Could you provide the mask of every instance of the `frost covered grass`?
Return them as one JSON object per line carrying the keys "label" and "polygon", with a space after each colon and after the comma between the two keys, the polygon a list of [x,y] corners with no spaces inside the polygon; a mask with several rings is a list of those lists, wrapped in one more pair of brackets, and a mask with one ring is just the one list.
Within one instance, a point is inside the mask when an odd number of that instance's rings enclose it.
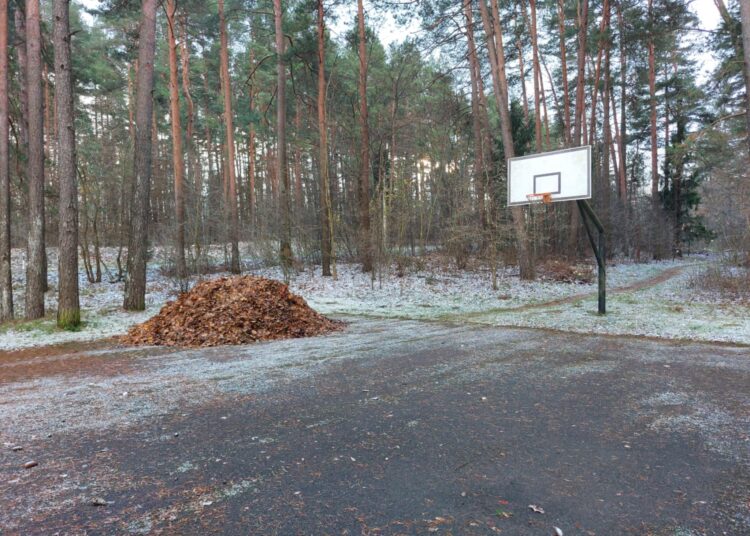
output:
{"label": "frost covered grass", "polygon": [[[124,283],[109,283],[108,273],[104,271],[101,283],[89,283],[83,271],[79,274],[80,297],[82,312],[82,325],[75,331],[60,330],[56,326],[55,314],[57,303],[57,248],[48,248],[48,277],[49,289],[45,297],[47,315],[43,320],[23,321],[24,305],[25,251],[20,249],[13,249],[12,259],[14,302],[16,321],[0,327],[0,351],[77,341],[88,341],[111,337],[125,332],[130,326],[144,321],[154,315],[169,297],[174,296],[177,291],[176,283],[159,275],[155,267],[149,269],[146,302],[146,310],[142,312],[127,312],[122,309]],[[105,248],[102,255],[106,265],[111,270],[115,265],[116,249]]]}
{"label": "frost covered grass", "polygon": [[719,293],[697,291],[692,288],[691,281],[696,271],[703,269],[701,265],[692,265],[663,283],[628,292],[609,294],[607,316],[596,315],[596,297],[592,296],[572,302],[535,310],[506,312],[493,312],[473,319],[479,322],[495,325],[504,325],[556,329],[581,333],[636,335],[675,339],[685,339],[750,344],[750,306],[723,299]]}
{"label": "frost covered grass", "polygon": [[[534,282],[520,281],[516,267],[507,267],[498,271],[497,290],[492,289],[490,269],[460,270],[436,262],[428,263],[424,269],[413,271],[399,278],[390,270],[382,276],[362,273],[358,265],[339,265],[337,281],[321,277],[318,270],[300,274],[290,282],[292,290],[304,296],[313,307],[325,314],[345,314],[433,320],[445,319],[460,320],[461,315],[483,313],[495,310],[510,310],[595,292],[597,283],[562,283],[540,279]],[[665,270],[683,265],[672,261],[647,264],[619,264],[610,268],[609,282],[612,287],[628,286],[657,275]],[[258,275],[275,278],[282,277],[277,269],[260,270]]]}
{"label": "frost covered grass", "polygon": [[[321,277],[320,267],[307,267],[291,275],[289,283],[292,291],[304,297],[313,308],[326,315],[348,315],[425,320],[437,320],[554,329],[585,333],[626,334],[750,344],[750,306],[729,300],[719,292],[693,288],[690,283],[707,264],[704,257],[640,264],[625,262],[608,267],[608,316],[600,317],[595,314],[596,283],[564,283],[541,279],[534,282],[520,281],[515,267],[501,267],[497,275],[497,289],[493,290],[491,273],[485,266],[461,271],[440,257],[428,256],[404,271],[390,265],[374,275],[363,274],[357,264],[338,264],[338,280]],[[57,266],[56,248],[49,248],[49,272],[50,290],[47,294],[48,317],[39,321],[14,323],[0,328],[0,351],[76,341],[89,341],[123,334],[132,326],[148,319],[179,292],[178,281],[164,275],[161,267],[168,255],[158,248],[149,267],[145,312],[130,313],[122,310],[123,282],[110,282],[110,271],[114,270],[117,249],[105,248],[102,253],[106,267],[102,283],[89,283],[82,272],[80,281],[83,326],[76,332],[57,330],[53,314],[56,306]],[[24,259],[23,250],[13,250],[14,287],[17,317],[22,318]],[[640,290],[616,291],[659,276],[674,271],[674,277]],[[284,274],[279,267],[259,267],[248,272],[256,275],[283,280]],[[219,265],[223,258],[222,248],[213,246],[210,250],[211,261]],[[243,266],[262,266],[257,258],[245,255]],[[227,274],[217,273],[205,277],[217,277]]]}

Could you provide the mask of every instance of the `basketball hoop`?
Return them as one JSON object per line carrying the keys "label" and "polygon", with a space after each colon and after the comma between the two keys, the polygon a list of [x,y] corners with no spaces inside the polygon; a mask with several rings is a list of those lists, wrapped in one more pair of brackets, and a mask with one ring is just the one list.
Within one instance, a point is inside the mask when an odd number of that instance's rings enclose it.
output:
{"label": "basketball hoop", "polygon": [[540,193],[528,194],[526,196],[530,204],[552,204],[552,193],[548,192],[544,193]]}
{"label": "basketball hoop", "polygon": [[545,204],[591,198],[591,146],[584,146],[543,153],[525,155],[508,159],[507,176],[507,186],[508,190],[507,201],[508,206],[534,204]]}

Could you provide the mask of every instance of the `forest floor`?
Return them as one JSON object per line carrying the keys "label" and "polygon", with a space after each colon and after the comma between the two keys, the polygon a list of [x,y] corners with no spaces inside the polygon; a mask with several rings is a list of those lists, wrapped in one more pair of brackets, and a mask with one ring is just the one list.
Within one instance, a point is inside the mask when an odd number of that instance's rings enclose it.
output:
{"label": "forest floor", "polygon": [[346,330],[325,336],[204,349],[133,348],[106,341],[10,352],[0,362],[0,534],[376,534],[551,535],[557,526],[566,535],[708,536],[750,534],[750,354],[748,347],[555,332],[461,324],[353,317]]}
{"label": "forest floor", "polygon": [[[678,260],[646,263],[621,262],[608,267],[608,315],[596,315],[596,283],[566,283],[543,279],[533,282],[521,282],[514,267],[498,271],[496,291],[492,289],[490,270],[478,264],[462,271],[444,259],[433,257],[406,258],[408,265],[386,267],[375,275],[363,274],[355,264],[338,264],[338,280],[321,277],[319,267],[307,267],[291,275],[290,289],[305,298],[312,307],[323,314],[481,323],[487,325],[529,327],[586,333],[633,335],[679,339],[750,344],[750,304],[728,299],[714,292],[705,291],[693,283],[695,277],[710,261],[706,256],[693,256]],[[92,284],[81,276],[82,327],[74,332],[57,330],[54,320],[57,276],[56,250],[49,249],[50,291],[47,295],[48,317],[39,321],[14,323],[0,328],[0,351],[77,341],[90,341],[124,334],[128,328],[153,316],[167,300],[174,299],[178,291],[177,281],[162,274],[158,250],[149,270],[145,312],[126,313],[121,309],[123,284],[108,282],[108,273],[103,274],[103,283]],[[22,316],[24,251],[13,250],[16,314]],[[277,279],[285,278],[280,269],[271,267],[246,270],[252,274]],[[102,252],[106,264],[112,271],[116,250],[107,248]],[[217,248],[210,252],[217,263],[221,261],[222,251]],[[246,256],[243,264],[258,266],[257,259]]]}

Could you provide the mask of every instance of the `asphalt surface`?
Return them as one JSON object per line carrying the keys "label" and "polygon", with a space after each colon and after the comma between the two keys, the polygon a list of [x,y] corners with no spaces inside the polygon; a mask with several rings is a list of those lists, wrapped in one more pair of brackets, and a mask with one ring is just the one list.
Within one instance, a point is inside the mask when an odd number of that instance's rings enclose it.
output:
{"label": "asphalt surface", "polygon": [[750,535],[750,349],[741,347],[413,322],[356,320],[342,333],[319,338],[204,350],[126,349],[112,343],[24,352],[0,357],[0,535],[15,534],[455,534],[552,535],[557,527],[566,535]]}

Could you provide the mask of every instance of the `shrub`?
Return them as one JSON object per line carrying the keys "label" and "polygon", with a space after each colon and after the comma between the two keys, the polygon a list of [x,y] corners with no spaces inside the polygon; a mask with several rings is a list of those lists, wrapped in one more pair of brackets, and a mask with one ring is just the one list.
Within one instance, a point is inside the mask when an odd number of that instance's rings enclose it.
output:
{"label": "shrub", "polygon": [[750,268],[742,266],[734,266],[723,263],[714,263],[696,272],[690,279],[689,283],[692,289],[704,292],[712,292],[717,293],[724,298],[732,300],[745,301],[750,301]]}

